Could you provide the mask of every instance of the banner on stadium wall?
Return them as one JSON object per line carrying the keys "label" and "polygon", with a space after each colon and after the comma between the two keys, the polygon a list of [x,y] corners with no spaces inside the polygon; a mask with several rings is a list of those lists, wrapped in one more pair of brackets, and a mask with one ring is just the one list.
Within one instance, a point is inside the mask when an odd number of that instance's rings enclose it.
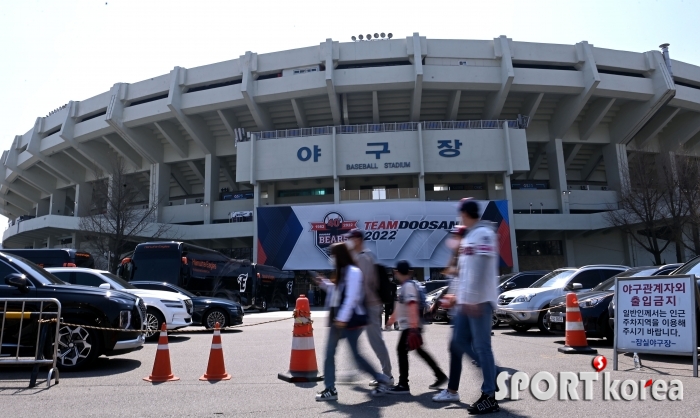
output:
{"label": "banner on stadium wall", "polygon": [[[285,270],[327,270],[331,268],[329,264],[329,248],[333,243],[345,241],[344,235],[355,227],[365,232],[365,245],[376,257],[379,263],[388,266],[394,266],[398,260],[406,259],[415,267],[443,267],[447,265],[452,252],[443,243],[449,232],[459,220],[456,202],[387,202],[332,204],[324,205],[257,207],[258,236],[257,241],[257,263],[269,265]],[[500,242],[500,266],[513,267],[507,200],[495,201],[477,201],[483,214],[481,218],[495,223]]]}

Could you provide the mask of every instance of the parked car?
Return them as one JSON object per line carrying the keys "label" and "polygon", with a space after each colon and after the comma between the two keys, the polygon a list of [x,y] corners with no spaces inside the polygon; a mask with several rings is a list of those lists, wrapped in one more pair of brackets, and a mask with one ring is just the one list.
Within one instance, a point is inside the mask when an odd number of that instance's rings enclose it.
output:
{"label": "parked car", "polygon": [[419,282],[419,285],[422,287],[425,294],[431,293],[437,289],[445,286],[449,286],[451,281],[447,279],[441,279],[439,280],[434,280],[422,282]]}
{"label": "parked car", "polygon": [[173,330],[192,325],[192,318],[193,305],[190,298],[177,293],[139,289],[113,274],[107,271],[82,268],[61,268],[46,268],[48,272],[58,277],[66,283],[118,290],[138,296],[143,299],[146,306],[145,324],[146,330],[146,340],[151,341],[158,339],[160,327],[165,322],[167,330]]}
{"label": "parked car", "polygon": [[548,333],[544,320],[546,312],[542,309],[548,308],[551,300],[568,292],[582,292],[592,288],[616,274],[628,270],[628,266],[610,265],[590,265],[577,268],[560,268],[544,276],[527,288],[512,290],[502,293],[498,299],[498,304],[495,314],[498,319],[506,323],[517,332],[526,332],[535,325],[541,332]]}
{"label": "parked car", "polygon": [[498,294],[511,290],[529,287],[536,281],[551,271],[547,270],[537,270],[535,271],[528,271],[505,274],[499,277]]}
{"label": "parked car", "polygon": [[[56,298],[61,304],[62,316],[65,323],[59,328],[59,341],[57,365],[59,369],[67,371],[83,369],[91,365],[101,355],[120,355],[142,348],[144,341],[143,331],[146,308],[142,298],[131,294],[92,287],[69,285],[37,265],[21,257],[0,252],[0,298]],[[3,336],[0,342],[0,355],[15,353],[19,329],[19,320],[6,319]],[[36,324],[30,324],[24,331],[20,345],[31,349],[32,357],[36,341]],[[85,327],[90,326],[128,330],[133,332],[123,331],[100,330]],[[28,311],[38,311],[38,305],[29,302],[26,306]],[[18,304],[9,303],[8,309],[19,308]]]}
{"label": "parked car", "polygon": [[434,290],[426,295],[426,312],[424,312],[424,317],[427,321],[431,322],[435,322],[446,321],[447,317],[446,310],[440,307],[440,299],[448,290],[450,286],[444,286]]}
{"label": "parked car", "polygon": [[[499,276],[498,294],[511,290],[529,287],[536,281],[549,272],[548,270],[537,270],[535,271],[529,271],[510,273]],[[497,327],[501,322],[494,313],[492,321],[492,327]]]}
{"label": "parked car", "polygon": [[129,283],[140,289],[155,290],[169,292],[174,292],[190,298],[193,304],[192,325],[202,325],[209,329],[214,328],[217,321],[221,328],[242,324],[243,321],[244,311],[240,304],[227,299],[219,298],[197,296],[184,289],[172,284],[164,282],[142,281],[135,281]]}
{"label": "parked car", "polygon": [[[605,281],[587,292],[583,292],[577,295],[584,328],[588,338],[605,338],[612,341],[614,337],[612,329],[609,324],[608,306],[614,297],[616,277],[637,277],[661,275],[666,274],[675,269],[677,265],[659,267],[655,266],[637,267],[618,274]],[[551,310],[546,313],[544,322],[550,332],[561,334],[565,333],[566,299],[566,295],[550,300]]]}
{"label": "parked car", "polygon": [[[664,269],[665,273],[660,273],[655,275],[665,275],[688,274],[694,274],[698,277],[700,277],[700,255],[683,264],[670,264],[660,267],[659,270]],[[609,304],[608,309],[609,325],[610,329],[614,331],[615,306],[614,297]],[[700,331],[700,321],[698,321],[699,329]]]}

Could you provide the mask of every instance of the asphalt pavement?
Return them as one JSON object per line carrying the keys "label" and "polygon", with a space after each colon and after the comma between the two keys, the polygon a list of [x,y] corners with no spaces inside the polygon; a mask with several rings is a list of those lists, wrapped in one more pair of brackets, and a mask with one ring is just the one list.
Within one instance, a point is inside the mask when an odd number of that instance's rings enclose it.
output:
{"label": "asphalt pavement", "polygon": [[[460,387],[462,403],[450,404],[433,403],[431,399],[436,392],[427,388],[434,380],[430,370],[416,354],[409,354],[411,395],[388,395],[378,398],[369,397],[368,376],[357,374],[346,344],[342,342],[337,355],[338,377],[345,381],[338,384],[339,401],[335,402],[316,402],[313,395],[324,387],[322,383],[292,384],[278,380],[277,374],[288,370],[292,335],[292,320],[286,320],[222,332],[222,340],[227,372],[233,376],[231,380],[214,383],[197,380],[206,370],[211,342],[211,333],[199,327],[169,336],[169,343],[172,371],[181,381],[155,384],[141,380],[151,373],[157,344],[147,343],[143,349],[125,355],[99,359],[89,371],[61,374],[59,384],[47,389],[44,380],[35,388],[27,389],[30,368],[0,368],[0,417],[214,417],[231,416],[279,417],[344,416],[353,417],[466,416],[465,403],[473,402],[480,395],[481,371],[465,359]],[[501,412],[489,416],[530,417],[554,416],[643,417],[674,416],[700,416],[700,379],[692,377],[692,358],[641,355],[644,370],[635,372],[631,355],[620,355],[620,371],[612,371],[612,345],[599,340],[588,340],[608,361],[607,370],[617,380],[680,379],[685,387],[683,401],[638,401],[603,401],[603,381],[594,382],[594,401],[559,401],[556,396],[548,401],[537,401],[526,391],[521,392],[521,400],[500,402]],[[534,330],[522,335],[503,326],[496,329],[492,340],[497,363],[501,370],[528,372],[531,377],[537,372],[592,371],[592,355],[567,355],[556,351],[563,343],[563,336],[544,335]],[[424,334],[425,346],[447,374],[449,366],[448,342],[452,330],[448,324],[430,324]],[[313,311],[317,363],[322,370],[327,329],[325,312]],[[245,325],[291,317],[291,312],[248,313],[243,321]],[[383,333],[391,355],[396,380],[398,373],[395,348],[400,332],[390,331]],[[378,365],[364,336],[360,339],[362,351],[373,364]],[[582,382],[578,392],[582,397]]]}

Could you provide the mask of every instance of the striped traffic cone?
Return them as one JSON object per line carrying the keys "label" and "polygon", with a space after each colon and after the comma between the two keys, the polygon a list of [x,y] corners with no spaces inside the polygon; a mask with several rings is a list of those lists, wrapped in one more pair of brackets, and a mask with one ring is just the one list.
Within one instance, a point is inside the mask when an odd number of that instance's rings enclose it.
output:
{"label": "striped traffic cone", "polygon": [[575,293],[568,293],[566,296],[566,313],[565,336],[565,346],[558,348],[558,351],[567,354],[596,354],[597,350],[593,349],[588,346],[577,297]]}
{"label": "striped traffic cone", "polygon": [[225,368],[220,329],[220,325],[217,321],[215,325],[215,330],[213,336],[207,370],[206,373],[198,380],[205,381],[211,381],[230,380],[232,375],[226,373]]}
{"label": "striped traffic cone", "polygon": [[175,381],[179,380],[179,377],[174,376],[171,370],[169,351],[166,327],[166,323],[163,323],[161,329],[155,360],[151,376],[143,378],[143,380],[156,383],[158,382]]}
{"label": "striped traffic cone", "polygon": [[278,378],[285,381],[294,383],[301,382],[313,382],[323,380],[323,376],[319,375],[317,365],[314,343],[312,323],[310,316],[310,308],[308,299],[304,295],[300,295],[296,302],[294,314],[295,322],[294,322],[292,346],[289,372],[285,374],[282,373],[278,374]]}

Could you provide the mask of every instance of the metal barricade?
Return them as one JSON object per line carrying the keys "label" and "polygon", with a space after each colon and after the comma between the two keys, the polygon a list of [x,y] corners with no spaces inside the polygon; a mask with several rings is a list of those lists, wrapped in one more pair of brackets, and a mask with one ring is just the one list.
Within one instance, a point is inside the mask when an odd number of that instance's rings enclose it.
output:
{"label": "metal barricade", "polygon": [[[56,365],[61,313],[61,303],[55,298],[0,298],[0,351],[0,366],[11,365],[33,365],[29,386],[29,388],[35,387],[40,366],[49,366],[47,381],[47,387],[51,386],[52,379],[59,384],[59,373]],[[36,339],[30,337],[26,329],[36,324]],[[31,346],[26,343],[34,341],[33,359],[29,354]],[[45,354],[51,352],[51,358],[45,358]],[[47,304],[51,306],[49,311],[45,311]]]}

